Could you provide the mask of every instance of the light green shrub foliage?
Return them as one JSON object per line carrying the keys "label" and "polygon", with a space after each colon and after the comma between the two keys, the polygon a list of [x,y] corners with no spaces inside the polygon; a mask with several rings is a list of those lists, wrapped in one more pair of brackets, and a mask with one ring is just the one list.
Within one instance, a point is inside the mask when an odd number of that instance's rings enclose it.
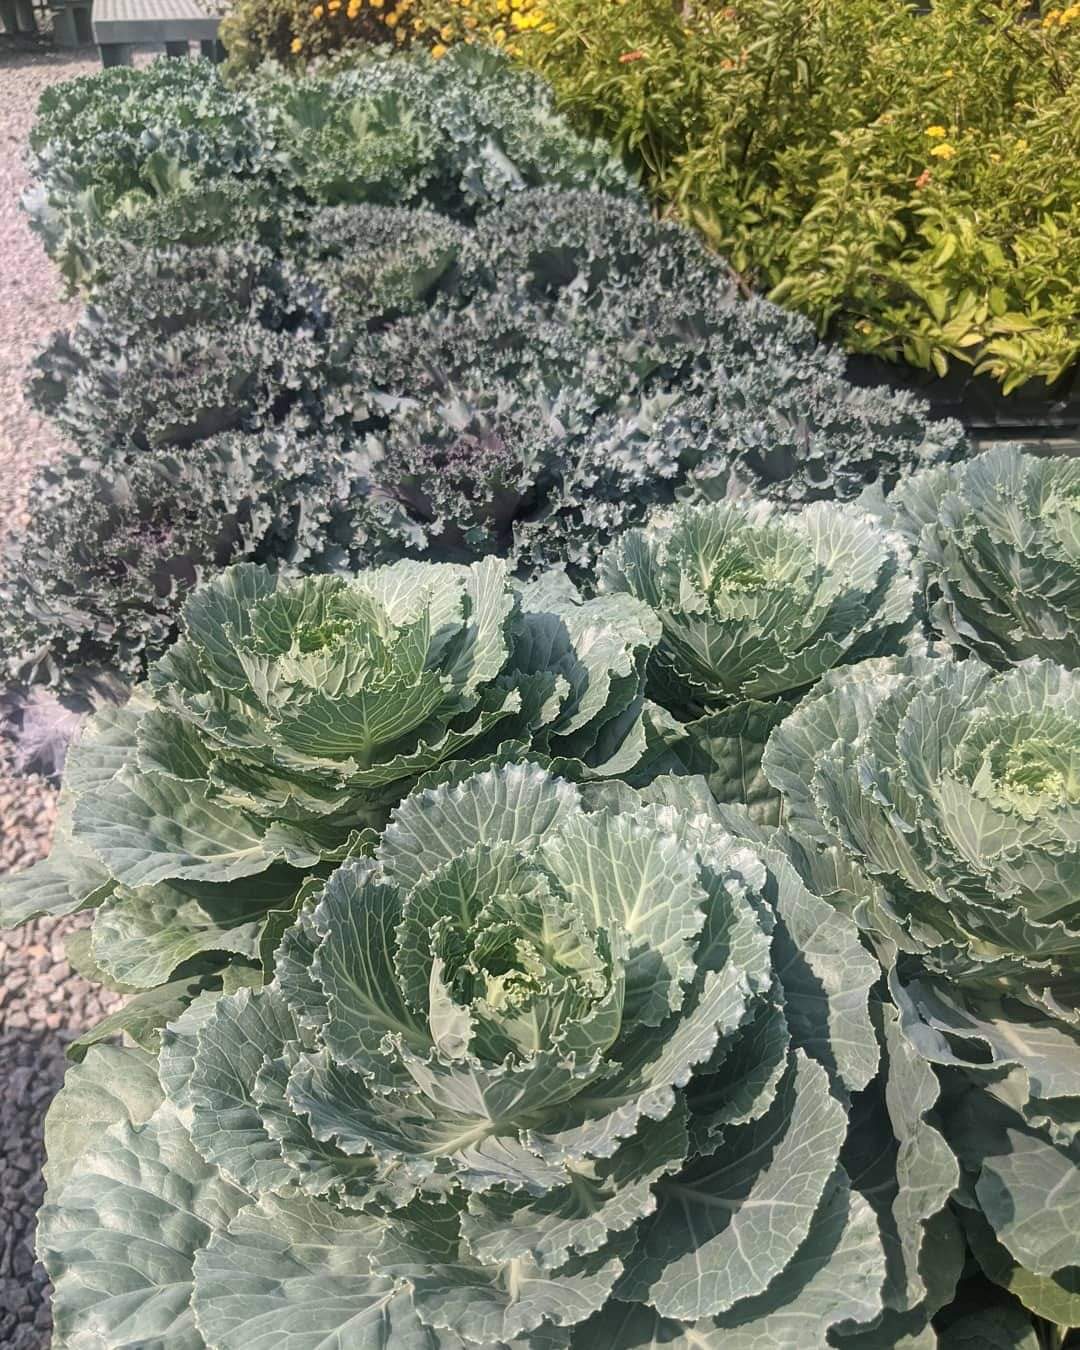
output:
{"label": "light green shrub foliage", "polygon": [[662,0],[548,0],[543,9],[551,24],[514,36],[524,59],[553,81],[561,105],[580,126],[601,131],[642,162],[656,201],[693,219],[751,284],[811,316],[820,330],[847,348],[942,371],[971,363],[1010,389],[1028,380],[1053,380],[1075,365],[1080,349],[1080,133],[1075,116],[1080,80],[1080,14],[1045,4],[1042,25],[1024,4],[941,0],[925,7],[874,0],[748,0],[730,5]]}

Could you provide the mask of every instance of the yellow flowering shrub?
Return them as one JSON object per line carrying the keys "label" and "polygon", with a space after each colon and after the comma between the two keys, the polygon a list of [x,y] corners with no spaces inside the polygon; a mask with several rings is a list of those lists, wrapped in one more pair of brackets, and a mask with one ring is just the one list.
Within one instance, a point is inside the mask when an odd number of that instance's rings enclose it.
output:
{"label": "yellow flowering shrub", "polygon": [[270,57],[291,68],[304,65],[311,61],[355,46],[379,44],[408,45],[417,32],[406,20],[414,6],[414,0],[330,0],[315,4],[301,0],[235,0],[223,21],[221,35],[233,70],[250,69]]}
{"label": "yellow flowering shrub", "polygon": [[640,164],[658,205],[697,223],[752,285],[813,317],[822,334],[852,349],[944,373],[956,363],[995,377],[1007,391],[1031,379],[1056,380],[1080,364],[1080,4],[1047,4],[1033,19],[1029,0],[934,0],[926,11],[891,0],[468,0],[418,0],[416,13],[437,28],[437,41],[484,39],[504,47],[552,81],[561,106],[583,130],[603,132]]}

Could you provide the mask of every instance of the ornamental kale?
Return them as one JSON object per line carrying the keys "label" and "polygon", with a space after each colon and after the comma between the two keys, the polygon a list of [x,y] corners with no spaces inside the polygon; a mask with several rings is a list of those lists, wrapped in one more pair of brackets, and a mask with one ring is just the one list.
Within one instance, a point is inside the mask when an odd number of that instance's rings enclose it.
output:
{"label": "ornamental kale", "polygon": [[[461,776],[411,794],[394,812],[371,859],[350,859],[305,898],[297,923],[284,935],[266,988],[203,994],[164,1030],[158,1054],[100,1046],[72,1074],[49,1119],[50,1193],[39,1224],[39,1249],[54,1281],[57,1334],[92,1325],[101,1342],[231,1350],[259,1346],[362,1346],[371,1350],[525,1350],[689,1344],[717,1350],[844,1344],[894,1343],[897,1326],[916,1335],[956,1282],[962,1249],[946,1206],[958,1169],[928,1116],[937,1097],[932,1076],[887,1022],[880,1047],[867,999],[878,972],[849,921],[808,890],[781,852],[732,837],[693,785],[662,779],[649,794],[581,790],[529,762]],[[906,1186],[914,1156],[921,1166],[914,1204]]]}
{"label": "ornamental kale", "polygon": [[44,468],[35,480],[26,532],[16,537],[0,564],[0,672],[9,688],[43,683],[71,694],[105,671],[135,682],[175,638],[180,605],[193,587],[237,558],[272,562],[283,571],[330,571],[347,562],[351,536],[344,510],[360,469],[343,445],[284,433],[226,432],[184,448],[133,452],[109,459],[107,469],[73,453]]}
{"label": "ornamental kale", "polygon": [[1054,1322],[1075,1323],[1080,1199],[1080,910],[1077,899],[1080,829],[1080,685],[1077,675],[1049,661],[1028,660],[999,675],[977,662],[910,658],[872,661],[830,675],[772,735],[763,760],[766,775],[784,793],[786,822],[804,841],[811,867],[832,875],[831,883],[818,889],[851,909],[883,963],[903,1034],[939,1072],[944,1091],[941,1121],[966,1171],[964,1218],[970,1242],[988,1276],[1013,1290],[1031,1309]]}
{"label": "ornamental kale", "polygon": [[771,503],[734,501],[658,514],[646,529],[626,531],[604,555],[599,576],[600,591],[632,594],[657,610],[664,633],[648,665],[649,692],[660,706],[650,717],[654,742],[692,771],[705,773],[716,799],[753,805],[756,814],[775,815],[776,799],[760,773],[760,757],[770,730],[792,709],[795,699],[829,670],[895,648],[914,622],[914,591],[906,548],[866,513],[850,505],[815,503],[801,512],[780,513]]}
{"label": "ornamental kale", "polygon": [[954,467],[943,466],[910,477],[885,502],[889,522],[908,537],[916,551],[932,624],[958,652],[970,652],[999,668],[1031,657],[1047,657],[1071,668],[1080,667],[1080,461],[1070,458],[1039,458],[1005,445]]}
{"label": "ornamental kale", "polygon": [[[32,395],[39,409],[56,419],[103,475],[149,449],[200,458],[202,442],[227,430],[296,436],[313,460],[328,446],[344,445],[348,483],[346,515],[333,524],[333,549],[353,568],[415,557],[466,563],[494,552],[524,577],[564,564],[577,581],[589,579],[607,542],[679,494],[761,494],[788,501],[857,493],[871,480],[887,488],[910,469],[956,455],[964,445],[954,428],[907,414],[903,400],[873,404],[844,383],[801,319],[740,299],[728,273],[685,229],[654,221],[637,205],[596,194],[525,192],[471,228],[431,212],[371,206],[328,207],[312,215],[310,231],[281,255],[255,244],[161,250],[102,287],[75,330],[40,357]],[[754,448],[761,427],[786,409],[800,429],[793,453],[762,461]],[[51,656],[16,648],[9,658],[67,686],[64,651],[78,648],[59,633]],[[115,627],[119,662],[143,643],[135,605]],[[130,578],[130,593],[156,594],[154,580]],[[33,540],[25,556],[47,558],[51,545]],[[74,614],[76,635],[90,621]]]}
{"label": "ornamental kale", "polygon": [[512,757],[533,746],[584,778],[626,771],[641,755],[644,664],[659,631],[651,611],[628,596],[582,601],[564,579],[518,589],[509,586],[504,563],[492,558],[470,568],[406,562],[348,579],[322,576],[289,581],[248,563],[231,568],[193,594],[184,609],[182,635],[125,707],[103,710],[88,722],[66,768],[57,841],[49,858],[0,887],[4,924],[98,906],[90,952],[99,977],[129,988],[155,988],[192,972],[191,960],[208,952],[257,961],[269,927],[287,920],[309,873],[368,849],[388,810],[422,775],[452,760],[495,753]]}
{"label": "ornamental kale", "polygon": [[294,220],[313,206],[356,201],[431,208],[465,220],[523,189],[546,184],[631,194],[631,178],[603,142],[581,138],[556,112],[546,83],[495,54],[461,47],[440,63],[421,52],[393,55],[375,49],[337,68],[301,78],[260,74],[232,88],[210,64],[176,66],[164,60],[142,70],[112,70],[70,81],[46,91],[31,139],[37,183],[25,201],[35,227],[69,282],[91,289],[123,267],[125,243],[203,243],[288,237]]}

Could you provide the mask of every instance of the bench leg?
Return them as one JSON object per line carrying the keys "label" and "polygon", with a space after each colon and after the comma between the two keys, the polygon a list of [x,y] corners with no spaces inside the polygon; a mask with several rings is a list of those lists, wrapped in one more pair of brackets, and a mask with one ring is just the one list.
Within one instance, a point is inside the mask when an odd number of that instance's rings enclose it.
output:
{"label": "bench leg", "polygon": [[170,41],[165,43],[166,56],[171,59],[187,59],[189,55],[189,45],[186,40],[182,41],[179,40],[175,41]]}
{"label": "bench leg", "polygon": [[108,68],[118,66],[128,66],[132,64],[132,53],[130,45],[109,43],[110,44],[99,44],[99,51],[103,68]]}
{"label": "bench leg", "polygon": [[5,35],[14,35],[18,30],[18,24],[16,12],[15,0],[0,0],[0,23],[2,23]]}
{"label": "bench leg", "polygon": [[77,44],[81,46],[93,44],[93,35],[91,15],[91,10],[89,6],[81,5],[74,8],[73,13]]}
{"label": "bench leg", "polygon": [[33,10],[32,0],[16,0],[15,7],[18,30],[22,32],[37,32],[36,18]]}
{"label": "bench leg", "polygon": [[56,46],[63,48],[75,48],[78,44],[75,13],[70,7],[66,6],[53,11],[53,39]]}
{"label": "bench leg", "polygon": [[219,64],[225,60],[226,52],[222,43],[215,40],[200,40],[200,54],[202,58]]}

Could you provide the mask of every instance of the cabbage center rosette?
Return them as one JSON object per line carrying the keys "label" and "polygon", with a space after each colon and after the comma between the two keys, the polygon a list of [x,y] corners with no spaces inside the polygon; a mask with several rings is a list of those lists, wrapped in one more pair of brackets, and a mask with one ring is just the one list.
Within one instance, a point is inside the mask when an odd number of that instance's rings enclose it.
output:
{"label": "cabbage center rosette", "polygon": [[[763,818],[775,817],[775,796],[760,771],[760,756],[770,730],[787,715],[797,698],[833,667],[895,650],[914,622],[914,590],[906,545],[872,517],[854,506],[818,502],[799,512],[784,512],[770,502],[738,500],[659,513],[646,529],[627,531],[605,552],[599,586],[606,594],[628,593],[652,606],[661,621],[662,635],[648,665],[648,690],[663,712],[652,714],[653,738],[684,768],[705,774],[718,801],[749,804]],[[676,767],[660,757],[661,768]]]}
{"label": "cabbage center rosette", "polygon": [[836,899],[851,906],[887,969],[889,990],[910,1043],[943,1074],[945,1134],[968,1170],[971,1198],[963,1217],[983,1268],[1050,1321],[1075,1326],[1080,1303],[1080,1008],[1080,675],[1047,661],[1028,660],[1001,674],[973,660],[909,659],[873,661],[830,676],[772,735],[763,762],[770,779],[784,794],[787,823],[829,869],[828,851],[838,847],[878,885],[837,880]]}
{"label": "cabbage center rosette", "polygon": [[575,778],[613,776],[635,764],[643,749],[644,666],[660,628],[648,608],[626,596],[584,601],[562,576],[516,587],[500,559],[466,566],[404,562],[358,574],[289,580],[247,563],[230,569],[192,594],[184,612],[184,633],[124,708],[104,711],[90,721],[68,760],[57,841],[48,859],[0,887],[4,922],[98,907],[91,944],[94,976],[140,990],[229,962],[265,966],[306,885],[324,880],[338,861],[369,852],[391,808],[423,775],[453,760],[544,754]]}
{"label": "cabbage center rosette", "polygon": [[[105,1142],[57,1136],[58,1167],[80,1158],[43,1213],[40,1248],[56,1283],[57,1327],[90,1316],[106,1337],[122,1317],[127,1337],[147,1335],[161,1299],[138,1219],[112,1247],[116,1214],[154,1211],[173,1243],[171,1346],[244,1347],[354,1345],[388,1350],[631,1345],[643,1319],[663,1342],[685,1332],[705,1347],[788,1346],[792,1324],[810,1317],[820,1344],[831,1326],[876,1324],[885,1314],[886,1254],[875,1208],[849,1182],[842,1164],[850,1098],[874,1079],[880,1056],[867,999],[879,972],[850,922],[808,891],[782,855],[734,839],[714,818],[703,789],[662,779],[645,795],[620,787],[579,788],[526,762],[417,790],[396,809],[373,858],[344,862],[284,937],[268,987],[200,998],[166,1033],[157,1068],[160,1092],[132,1127],[118,1110]],[[192,1192],[165,1196],[149,1161],[137,1184],[118,1150],[149,1160],[167,1147]],[[121,1297],[109,1281],[118,1263],[141,1273]],[[163,1225],[160,1215],[184,1204],[200,1224]]]}
{"label": "cabbage center rosette", "polygon": [[1016,446],[1001,446],[953,467],[926,470],[902,482],[884,504],[888,521],[912,542],[932,624],[958,652],[971,652],[998,668],[1031,657],[1050,658],[1072,669],[1080,667],[1080,461],[1070,457],[1044,458],[1026,454]]}

